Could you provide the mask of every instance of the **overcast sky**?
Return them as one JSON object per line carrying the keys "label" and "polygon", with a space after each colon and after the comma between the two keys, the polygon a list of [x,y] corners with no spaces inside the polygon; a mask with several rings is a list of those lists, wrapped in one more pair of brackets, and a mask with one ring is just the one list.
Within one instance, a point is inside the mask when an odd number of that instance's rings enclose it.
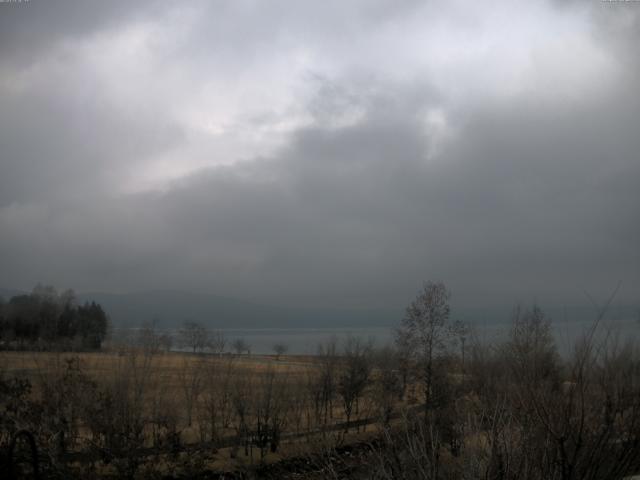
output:
{"label": "overcast sky", "polygon": [[640,2],[344,0],[328,1],[110,1],[32,0],[21,3],[0,3],[0,286],[29,289],[38,281],[85,291],[127,292],[154,289],[194,290],[279,304],[347,306],[400,306],[414,296],[423,280],[445,280],[458,304],[481,305],[537,300],[543,303],[580,302],[585,290],[602,299],[622,280],[618,302],[638,302],[640,287]]}

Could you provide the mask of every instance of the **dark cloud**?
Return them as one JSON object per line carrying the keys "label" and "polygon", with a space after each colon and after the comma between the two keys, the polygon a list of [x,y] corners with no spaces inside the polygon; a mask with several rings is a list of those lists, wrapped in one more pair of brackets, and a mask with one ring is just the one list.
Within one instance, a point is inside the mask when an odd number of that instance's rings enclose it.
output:
{"label": "dark cloud", "polygon": [[182,141],[182,133],[179,127],[162,118],[152,108],[138,110],[136,118],[126,115],[106,98],[106,93],[96,85],[88,86],[79,79],[67,78],[68,83],[51,85],[50,79],[31,88],[28,93],[0,99],[0,107],[3,113],[0,119],[0,142],[2,146],[2,175],[0,179],[0,207],[14,202],[45,201],[74,194],[76,199],[105,189],[117,180],[116,173],[131,163],[171,148]]}
{"label": "dark cloud", "polygon": [[[636,302],[640,281],[640,223],[639,100],[635,94],[638,65],[620,39],[635,35],[636,20],[623,22],[616,14],[594,9],[588,13],[588,31],[575,43],[609,70],[598,67],[593,79],[574,75],[562,65],[564,51],[533,55],[522,84],[473,90],[473,79],[460,78],[463,94],[420,69],[409,77],[367,72],[361,65],[326,74],[312,59],[304,81],[313,87],[281,109],[251,110],[243,127],[230,123],[248,138],[267,124],[277,124],[264,135],[286,129],[281,143],[240,162],[201,162],[198,158],[216,153],[193,147],[192,117],[199,121],[212,105],[224,105],[224,98],[178,114],[172,108],[190,99],[181,92],[171,103],[158,102],[159,93],[138,89],[143,98],[131,108],[81,60],[66,60],[78,75],[59,75],[68,82],[29,81],[27,89],[11,86],[0,95],[2,152],[0,186],[0,285],[26,287],[40,280],[90,290],[126,291],[156,288],[191,289],[276,303],[397,306],[406,303],[424,279],[445,279],[461,305],[495,305],[535,299],[556,304],[580,301],[584,289],[603,296],[621,279],[620,302]],[[255,5],[211,6],[168,55],[201,85],[210,80],[206,73],[238,72],[263,63],[247,60],[245,48],[266,40],[286,50],[294,38],[307,47],[348,33],[321,16],[295,4],[284,20],[258,22]],[[192,165],[168,183],[132,192],[118,188],[128,168],[155,165]],[[74,19],[57,19],[47,35],[80,37],[133,20],[118,5],[100,18],[79,12],[88,24],[73,29]],[[383,2],[368,13],[347,12],[362,23],[347,25],[367,32],[373,24],[399,29],[407,12],[388,17],[380,13],[391,7]],[[224,18],[235,18],[244,29],[246,45],[236,50],[222,38],[235,35]],[[190,48],[204,63],[188,63],[182,58]],[[207,41],[228,52],[205,54]],[[561,6],[562,15],[578,15],[577,7]],[[307,16],[317,19],[304,36]],[[260,84],[260,69],[247,77]],[[582,45],[589,40],[598,40],[598,48]],[[250,24],[263,28],[251,36]],[[278,126],[295,117],[291,128]],[[592,67],[579,64],[578,74]],[[216,129],[230,129],[223,121]]]}
{"label": "dark cloud", "polygon": [[63,41],[79,41],[86,37],[95,35],[105,30],[116,28],[124,23],[142,21],[147,17],[161,12],[160,3],[154,0],[147,0],[140,2],[133,2],[122,0],[101,1],[97,0],[58,0],[54,2],[45,0],[31,0],[17,4],[7,3],[0,12],[0,63],[13,63],[22,68],[40,60],[43,52]]}

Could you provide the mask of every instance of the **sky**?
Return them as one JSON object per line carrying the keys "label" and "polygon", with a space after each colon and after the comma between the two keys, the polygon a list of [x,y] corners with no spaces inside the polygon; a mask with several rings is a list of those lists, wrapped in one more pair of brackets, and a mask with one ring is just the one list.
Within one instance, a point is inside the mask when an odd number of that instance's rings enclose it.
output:
{"label": "sky", "polygon": [[0,287],[29,289],[39,282],[86,291],[188,290],[270,303],[309,306],[395,306],[408,303],[426,280],[445,281],[458,305],[492,305],[534,301],[559,304],[606,298],[619,282],[618,303],[638,303],[640,295],[640,2],[586,1],[468,1],[368,0],[307,2],[295,1],[110,1],[34,0],[0,4]]}

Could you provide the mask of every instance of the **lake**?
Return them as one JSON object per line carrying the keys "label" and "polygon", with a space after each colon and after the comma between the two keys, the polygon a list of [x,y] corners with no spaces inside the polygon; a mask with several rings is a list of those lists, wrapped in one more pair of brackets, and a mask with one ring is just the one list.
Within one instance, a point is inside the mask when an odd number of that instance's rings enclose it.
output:
{"label": "lake", "polygon": [[[240,338],[249,344],[253,354],[272,354],[274,344],[283,344],[287,346],[289,354],[307,355],[317,353],[319,344],[325,344],[333,339],[337,341],[339,346],[350,336],[365,340],[369,340],[378,347],[393,343],[395,327],[346,327],[344,328],[270,328],[220,329],[224,334],[227,341],[226,351],[231,351],[233,341]],[[629,340],[639,340],[640,323],[635,316],[616,316],[612,319],[603,319],[597,330],[596,339],[602,339],[607,335],[621,342]],[[553,333],[560,353],[565,356],[572,351],[576,339],[584,335],[593,326],[593,321],[572,320],[551,321]],[[503,341],[507,338],[511,324],[506,320],[501,321],[469,322],[473,332],[472,336],[482,343],[487,344]],[[179,329],[161,330],[174,337],[174,350],[182,350],[177,344]],[[135,329],[116,329],[118,335],[135,334]]]}
{"label": "lake", "polygon": [[[287,345],[289,354],[316,354],[319,344],[325,343],[334,338],[340,343],[350,336],[372,341],[375,346],[383,346],[393,342],[393,327],[355,327],[351,328],[311,328],[289,329],[221,329],[227,339],[229,347],[235,338],[243,338],[251,347],[251,352],[257,354],[273,354],[273,344],[280,343]],[[564,355],[572,351],[575,340],[585,334],[592,327],[593,321],[552,321],[553,332],[560,353]],[[637,339],[640,332],[640,325],[635,317],[626,319],[604,320],[597,330],[597,338],[603,339],[605,335],[616,336],[622,341]],[[508,322],[498,322],[494,323],[474,323],[473,328],[475,337],[482,343],[490,343],[502,341],[507,338],[510,326]]]}

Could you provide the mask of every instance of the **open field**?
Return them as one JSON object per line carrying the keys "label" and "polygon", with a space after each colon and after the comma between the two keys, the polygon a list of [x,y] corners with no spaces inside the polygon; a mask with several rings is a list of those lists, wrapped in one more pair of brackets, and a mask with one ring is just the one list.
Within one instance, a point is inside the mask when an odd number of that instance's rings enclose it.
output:
{"label": "open field", "polygon": [[[279,381],[278,386],[285,386],[288,396],[305,388],[313,377],[317,375],[322,366],[314,356],[282,356],[278,359],[270,355],[241,355],[225,354],[221,356],[175,352],[147,355],[142,352],[132,350],[125,353],[107,352],[62,353],[58,352],[0,352],[0,368],[5,377],[15,377],[27,379],[33,384],[33,395],[40,393],[42,387],[65,375],[70,368],[77,369],[89,380],[97,384],[121,381],[127,377],[152,391],[154,395],[149,395],[150,401],[157,392],[166,401],[184,405],[184,395],[194,394],[201,401],[204,394],[215,392],[225,395],[224,388],[247,388],[255,394],[265,381]],[[344,420],[337,404],[330,415],[337,422]],[[178,412],[180,419],[187,422],[186,414]],[[198,425],[194,418],[190,430],[195,430]]]}
{"label": "open field", "polygon": [[353,399],[358,404],[346,414],[335,390],[338,371],[342,362],[337,356],[324,359],[307,356],[284,356],[216,355],[175,353],[152,354],[136,349],[123,352],[80,353],[22,352],[0,352],[0,367],[4,378],[18,378],[28,381],[31,387],[24,397],[34,403],[46,405],[49,410],[61,408],[70,427],[65,440],[64,454],[77,463],[101,463],[102,473],[125,474],[130,466],[113,467],[114,462],[103,462],[105,456],[115,459],[135,451],[136,463],[152,457],[156,467],[170,469],[166,455],[186,455],[195,450],[205,452],[200,467],[223,471],[234,471],[258,464],[264,465],[302,454],[310,454],[318,445],[350,443],[367,439],[377,414],[376,406],[362,389]]}
{"label": "open field", "polygon": [[[171,390],[178,387],[178,380],[185,365],[201,362],[205,366],[216,368],[232,363],[237,369],[258,373],[272,370],[289,375],[303,375],[316,366],[313,356],[282,356],[279,361],[272,355],[239,355],[225,354],[221,356],[170,352],[152,356],[153,374],[161,375],[165,386]],[[87,375],[97,378],[107,376],[121,368],[124,361],[129,357],[125,354],[114,352],[84,352],[80,353],[0,351],[0,367],[6,375],[19,375],[36,380],[40,375],[54,372],[64,367],[66,361],[71,359],[78,360]]]}

